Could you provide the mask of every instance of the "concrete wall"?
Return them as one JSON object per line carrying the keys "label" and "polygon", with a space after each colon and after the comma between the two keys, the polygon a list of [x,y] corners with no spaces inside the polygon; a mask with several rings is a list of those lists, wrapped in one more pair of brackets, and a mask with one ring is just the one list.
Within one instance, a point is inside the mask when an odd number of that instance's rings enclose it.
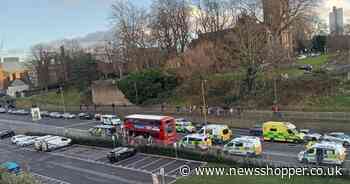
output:
{"label": "concrete wall", "polygon": [[129,101],[125,96],[118,88],[115,81],[111,80],[106,80],[102,81],[97,81],[93,82],[92,87],[92,99],[94,104],[101,105],[113,105],[111,104],[120,105],[132,105]]}

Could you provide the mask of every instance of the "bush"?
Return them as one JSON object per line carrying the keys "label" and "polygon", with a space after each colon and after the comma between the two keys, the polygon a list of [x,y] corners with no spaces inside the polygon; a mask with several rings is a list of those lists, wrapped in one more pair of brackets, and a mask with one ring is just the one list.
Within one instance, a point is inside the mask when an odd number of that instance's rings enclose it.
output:
{"label": "bush", "polygon": [[140,72],[133,73],[128,76],[120,81],[119,80],[118,86],[120,89],[132,103],[141,104],[147,101],[151,101],[158,98],[166,98],[170,96],[172,92],[176,87],[178,83],[176,76],[173,74],[159,70],[151,69],[152,70],[147,70]]}
{"label": "bush", "polygon": [[39,184],[31,175],[27,173],[23,173],[19,175],[10,174],[6,172],[0,170],[0,183],[3,184]]}

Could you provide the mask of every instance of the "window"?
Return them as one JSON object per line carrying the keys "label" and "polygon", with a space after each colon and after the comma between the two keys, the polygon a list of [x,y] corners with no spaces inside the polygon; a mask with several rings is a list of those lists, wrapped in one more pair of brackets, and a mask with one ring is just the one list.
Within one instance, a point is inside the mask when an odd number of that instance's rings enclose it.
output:
{"label": "window", "polygon": [[239,142],[238,142],[234,144],[236,145],[234,146],[239,147],[243,147],[243,143]]}
{"label": "window", "polygon": [[315,153],[315,149],[310,149],[306,152],[309,154],[314,154]]}
{"label": "window", "polygon": [[275,128],[271,128],[270,131],[277,132],[277,129]]}
{"label": "window", "polygon": [[188,140],[190,142],[194,141],[197,142],[201,142],[202,140],[198,138],[189,137]]}

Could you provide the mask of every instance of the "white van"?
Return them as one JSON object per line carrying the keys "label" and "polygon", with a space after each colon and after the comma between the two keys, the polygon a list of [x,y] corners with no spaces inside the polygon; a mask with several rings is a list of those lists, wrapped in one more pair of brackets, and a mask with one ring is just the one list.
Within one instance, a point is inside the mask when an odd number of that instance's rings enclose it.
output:
{"label": "white van", "polygon": [[46,141],[44,140],[41,147],[42,147],[42,151],[46,152],[50,151],[64,147],[69,146],[72,141],[71,139],[63,137],[58,137],[57,139],[47,140]]}
{"label": "white van", "polygon": [[114,115],[103,115],[99,118],[101,118],[101,122],[106,125],[110,125],[117,126],[121,125],[122,123],[121,119]]}
{"label": "white van", "polygon": [[252,156],[258,156],[262,154],[262,145],[260,140],[258,137],[248,136],[243,136],[234,139],[224,146],[223,151],[233,155]]}
{"label": "white van", "polygon": [[35,150],[40,151],[42,151],[42,146],[44,142],[44,141],[48,141],[52,140],[59,139],[59,136],[53,136],[40,140],[38,140],[34,142],[34,146]]}
{"label": "white van", "polygon": [[322,141],[324,142],[316,143],[314,144],[305,150],[300,152],[298,155],[298,160],[303,163],[308,163],[327,164],[342,165],[346,158],[346,149],[342,146],[344,145],[334,142],[328,142]]}

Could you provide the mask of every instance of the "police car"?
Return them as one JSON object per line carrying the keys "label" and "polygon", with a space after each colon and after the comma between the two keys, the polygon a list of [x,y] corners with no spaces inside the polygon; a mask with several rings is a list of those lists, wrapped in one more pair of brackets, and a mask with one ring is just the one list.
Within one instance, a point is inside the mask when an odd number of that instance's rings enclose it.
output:
{"label": "police car", "polygon": [[224,146],[223,151],[226,153],[234,155],[251,156],[258,156],[262,154],[262,145],[260,139],[260,138],[252,136],[244,136],[236,138],[235,138],[225,145]]}
{"label": "police car", "polygon": [[302,163],[310,163],[323,164],[342,165],[344,162],[346,158],[346,149],[342,146],[344,145],[335,142],[321,141],[321,142],[313,144],[308,148],[306,150],[302,151],[298,154],[298,160]]}

